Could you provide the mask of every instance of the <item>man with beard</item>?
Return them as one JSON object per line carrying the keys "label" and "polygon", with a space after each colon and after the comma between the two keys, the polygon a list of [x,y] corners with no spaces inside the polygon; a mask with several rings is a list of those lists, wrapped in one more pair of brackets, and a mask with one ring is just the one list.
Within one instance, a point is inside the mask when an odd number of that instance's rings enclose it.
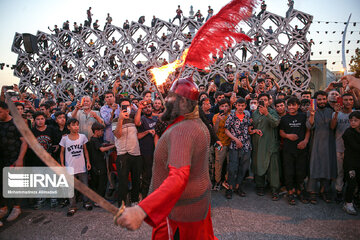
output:
{"label": "man with beard", "polygon": [[232,94],[234,87],[234,75],[233,73],[229,73],[227,76],[227,81],[221,84],[219,90],[220,91],[222,91],[226,97],[230,98]]}
{"label": "man with beard", "polygon": [[176,80],[173,84],[169,94],[166,99],[166,110],[161,119],[171,123],[159,140],[155,150],[154,157],[153,177],[149,195],[137,206],[130,208],[126,208],[122,215],[116,219],[117,224],[132,230],[138,229],[144,220],[154,228],[152,239],[215,239],[212,226],[210,210],[210,182],[208,168],[208,152],[210,141],[209,130],[199,117],[197,102],[199,92],[191,77]]}
{"label": "man with beard", "polygon": [[323,91],[319,91],[314,94],[317,105],[317,110],[310,109],[310,115],[307,121],[307,126],[309,129],[313,129],[312,147],[310,161],[310,173],[308,185],[308,190],[310,193],[310,201],[313,205],[317,203],[315,188],[317,181],[320,181],[321,185],[321,192],[325,202],[330,203],[331,201],[330,195],[331,179],[336,178],[337,174],[337,170],[336,149],[334,132],[331,123],[333,111],[330,107],[326,107],[327,101],[327,93]]}
{"label": "man with beard", "polygon": [[85,134],[85,135],[89,140],[93,134],[92,130],[91,129],[93,123],[97,121],[101,124],[105,124],[104,123],[98,111],[94,111],[91,109],[92,101],[91,97],[89,96],[84,96],[81,102],[78,102],[76,106],[75,105],[75,109],[72,113],[72,118],[76,118],[79,122],[79,125],[80,129],[79,133]]}
{"label": "man with beard", "polygon": [[253,135],[253,150],[252,155],[253,165],[252,167],[255,175],[256,191],[257,195],[264,196],[265,191],[266,178],[269,183],[272,193],[272,200],[275,201],[279,200],[279,196],[278,192],[280,185],[280,166],[278,153],[279,145],[277,127],[280,122],[280,118],[275,110],[271,108],[269,102],[270,98],[269,94],[263,93],[258,96],[259,104],[258,108],[252,115],[254,128],[261,130],[263,135]]}
{"label": "man with beard", "polygon": [[[146,198],[149,188],[152,174],[153,156],[154,151],[155,147],[154,141],[155,129],[154,130],[158,117],[153,115],[153,109],[151,104],[146,104],[146,101],[142,101],[138,104],[139,108],[134,119],[136,125],[138,130],[138,134],[137,135],[139,140],[140,150],[143,162],[142,163],[142,180],[140,189],[143,198]],[[141,117],[141,112],[143,114]]]}
{"label": "man with beard", "polygon": [[153,103],[153,115],[159,116],[159,113],[160,115],[163,111],[163,106],[160,98],[156,98]]}

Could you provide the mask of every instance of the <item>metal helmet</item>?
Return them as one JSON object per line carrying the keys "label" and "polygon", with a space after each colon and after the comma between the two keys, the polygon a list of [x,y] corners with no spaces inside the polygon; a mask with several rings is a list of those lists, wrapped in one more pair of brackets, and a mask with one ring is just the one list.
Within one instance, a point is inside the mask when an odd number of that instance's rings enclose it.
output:
{"label": "metal helmet", "polygon": [[180,78],[173,82],[170,91],[175,93],[186,98],[190,100],[197,101],[199,96],[199,91],[198,87],[194,82],[192,76],[190,76],[186,78]]}

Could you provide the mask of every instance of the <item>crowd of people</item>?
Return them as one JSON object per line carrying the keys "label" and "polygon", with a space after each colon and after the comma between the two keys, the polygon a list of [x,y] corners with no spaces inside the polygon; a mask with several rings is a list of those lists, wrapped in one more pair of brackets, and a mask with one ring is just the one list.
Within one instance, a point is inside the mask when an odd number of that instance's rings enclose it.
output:
{"label": "crowd of people", "polygon": [[[210,81],[208,85],[199,84],[200,95],[198,101],[198,106],[201,118],[208,128],[211,138],[209,162],[209,174],[214,192],[224,189],[224,194],[227,199],[232,199],[234,193],[245,198],[244,182],[254,180],[256,195],[263,196],[269,191],[273,201],[280,200],[282,192],[286,192],[286,199],[291,206],[298,202],[316,204],[319,196],[328,204],[334,200],[338,203],[344,202],[343,209],[350,214],[357,214],[355,205],[359,206],[360,161],[360,118],[359,103],[360,80],[352,76],[345,76],[340,83],[331,83],[326,89],[315,92],[305,91],[297,95],[285,90],[268,74],[258,73],[255,79],[251,79],[248,73],[235,73],[230,71],[223,83]],[[171,122],[172,117],[162,113],[165,107],[161,99],[151,91],[143,91],[141,99],[134,96],[127,98],[117,91],[117,83],[102,96],[97,96],[97,101],[89,96],[79,96],[72,101],[65,101],[48,92],[41,98],[20,91],[16,85],[10,88],[20,93],[11,97],[20,113],[38,141],[53,157],[60,165],[74,167],[74,176],[94,190],[100,195],[114,201],[120,206],[123,201],[130,205],[135,205],[147,196],[152,176],[153,154],[158,141]],[[14,124],[4,96],[10,92],[8,86],[3,86],[1,94],[0,111],[0,141],[1,167],[16,166],[46,166],[39,157],[29,148]],[[97,205],[79,194],[70,199],[50,199],[50,207],[68,206],[67,216],[73,216],[77,210],[77,202],[82,202],[84,208],[90,210]],[[20,205],[27,205],[19,199],[6,199],[1,197],[0,219],[7,216],[7,221],[14,221],[21,213]],[[27,201],[36,209],[40,209],[48,202],[41,198]],[[168,91],[162,91],[165,98]]]}

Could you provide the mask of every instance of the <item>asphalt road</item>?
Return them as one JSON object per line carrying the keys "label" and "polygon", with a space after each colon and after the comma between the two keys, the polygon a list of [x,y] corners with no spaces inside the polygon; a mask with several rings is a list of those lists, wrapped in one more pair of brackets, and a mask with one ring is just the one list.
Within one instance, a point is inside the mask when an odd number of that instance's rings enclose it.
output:
{"label": "asphalt road", "polygon": [[[290,206],[283,196],[278,202],[272,202],[270,194],[260,197],[255,194],[253,183],[248,183],[245,187],[248,197],[242,198],[236,195],[230,200],[225,199],[224,190],[212,193],[212,218],[215,234],[219,240],[226,239],[255,239],[259,240],[280,239],[296,240],[301,239],[333,239],[360,240],[360,216],[350,216],[341,209],[341,205],[335,203],[327,204],[320,199],[317,205],[303,204],[298,202],[296,206]],[[0,229],[0,239],[130,239],[151,239],[151,229],[146,223],[137,231],[131,232],[118,227],[113,224],[111,215],[100,208],[96,208],[92,211],[87,211],[81,208],[73,217],[66,217],[66,208],[54,208],[45,207],[41,210],[25,209],[19,219],[11,223],[5,223]]]}

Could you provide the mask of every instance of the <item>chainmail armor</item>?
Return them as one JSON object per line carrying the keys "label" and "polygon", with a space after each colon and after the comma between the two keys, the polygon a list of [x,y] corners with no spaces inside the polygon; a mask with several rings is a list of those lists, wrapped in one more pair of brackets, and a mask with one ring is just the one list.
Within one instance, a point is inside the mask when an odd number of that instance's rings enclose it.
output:
{"label": "chainmail armor", "polygon": [[149,193],[157,189],[168,176],[169,172],[168,165],[178,168],[191,165],[189,180],[186,187],[179,200],[170,213],[169,218],[175,221],[188,222],[193,222],[203,220],[207,215],[210,202],[210,189],[211,185],[209,175],[208,162],[210,139],[210,135],[207,128],[199,117],[194,119],[186,119],[170,127],[162,136],[159,140],[155,150],[154,156],[153,175]]}

